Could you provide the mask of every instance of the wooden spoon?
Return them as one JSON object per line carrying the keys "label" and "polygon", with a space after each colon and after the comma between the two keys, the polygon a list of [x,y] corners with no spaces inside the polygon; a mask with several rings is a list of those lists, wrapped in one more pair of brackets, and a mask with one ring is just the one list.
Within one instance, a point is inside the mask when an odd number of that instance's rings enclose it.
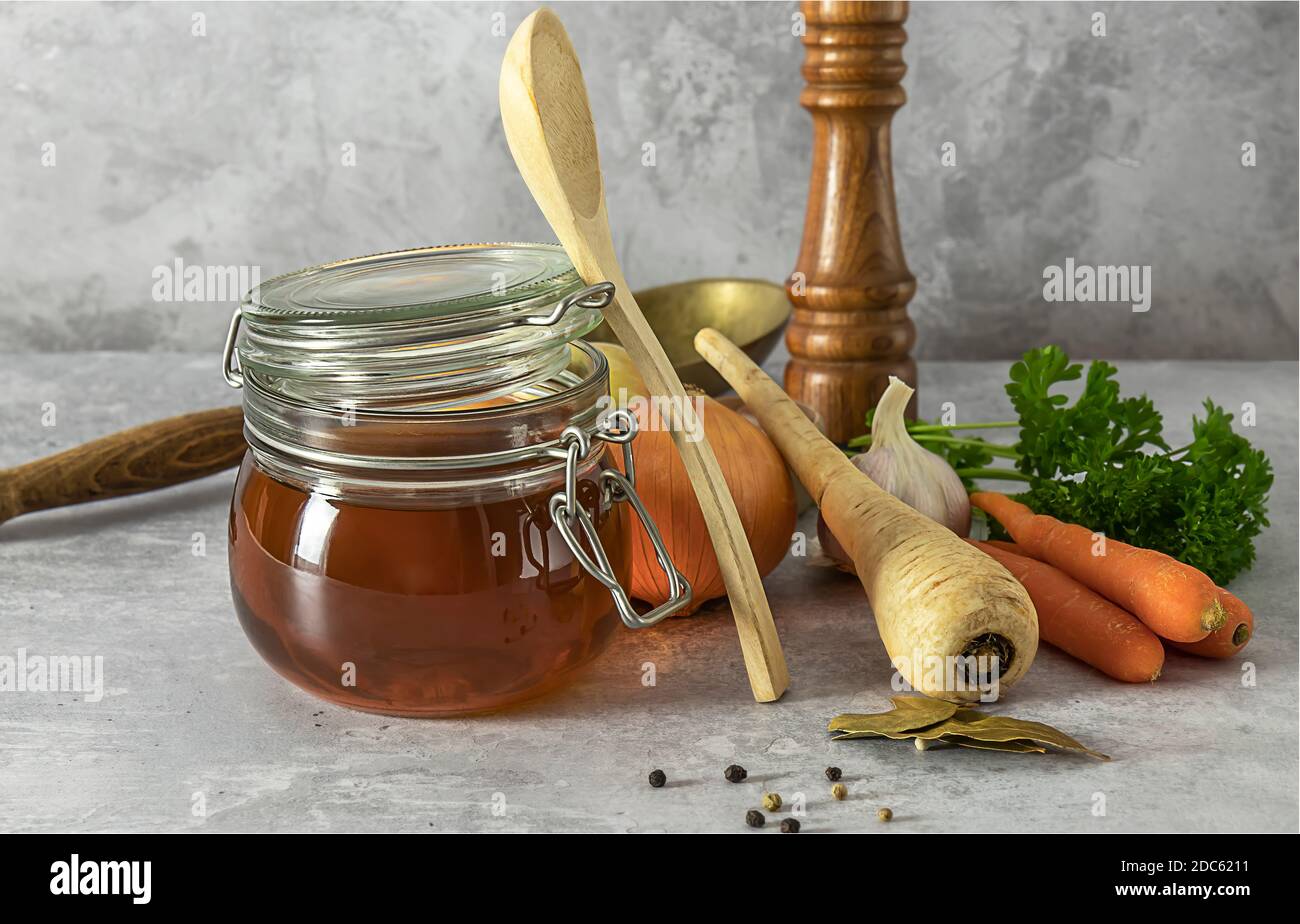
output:
{"label": "wooden spoon", "polygon": [[238,464],[245,451],[241,407],[237,406],[183,415],[143,425],[94,440],[66,451],[11,468],[0,470],[0,523],[25,513],[157,489],[210,475]]}
{"label": "wooden spoon", "polygon": [[509,147],[528,187],[582,278],[591,285],[606,280],[616,285],[615,299],[605,310],[606,319],[637,366],[653,394],[668,396],[683,411],[681,425],[672,427],[672,435],[691,480],[707,524],[727,588],[753,693],[760,703],[778,699],[789,685],[787,667],[756,565],[728,487],[707,439],[689,440],[688,434],[701,432],[692,419],[695,410],[669,360],[633,298],[614,252],[608,221],[594,128],[579,62],[566,31],[554,13],[542,7],[523,21],[510,41],[502,67],[499,90],[501,114]]}

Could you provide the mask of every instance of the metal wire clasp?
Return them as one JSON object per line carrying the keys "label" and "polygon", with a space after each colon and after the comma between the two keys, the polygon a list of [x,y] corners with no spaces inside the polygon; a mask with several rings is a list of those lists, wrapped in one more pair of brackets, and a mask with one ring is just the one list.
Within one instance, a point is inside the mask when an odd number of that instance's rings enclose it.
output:
{"label": "metal wire clasp", "polygon": [[543,316],[530,316],[514,321],[506,326],[550,326],[555,324],[573,307],[602,310],[611,303],[615,294],[615,285],[606,281],[588,286],[566,297],[557,304],[550,314]]}
{"label": "metal wire clasp", "polygon": [[[622,445],[625,474],[614,470],[604,470],[600,476],[601,489],[606,500],[630,503],[652,543],[658,563],[668,578],[669,599],[643,616],[636,612],[626,591],[618,581],[589,514],[578,502],[577,477],[578,463],[589,454],[590,441],[586,433],[578,427],[567,427],[559,440],[565,459],[565,487],[550,498],[548,511],[577,562],[610,592],[620,617],[628,628],[643,628],[653,625],[689,604],[692,598],[692,589],[686,578],[672,563],[660,532],[636,491],[631,445],[636,433],[636,418],[625,409],[611,411],[594,435],[596,439]],[[573,528],[576,521],[594,553],[594,559],[583,549]]]}
{"label": "metal wire clasp", "polygon": [[222,370],[224,379],[231,387],[242,388],[243,382],[243,376],[237,364],[236,345],[242,314],[241,307],[236,307],[231,320],[223,350],[222,359]]}

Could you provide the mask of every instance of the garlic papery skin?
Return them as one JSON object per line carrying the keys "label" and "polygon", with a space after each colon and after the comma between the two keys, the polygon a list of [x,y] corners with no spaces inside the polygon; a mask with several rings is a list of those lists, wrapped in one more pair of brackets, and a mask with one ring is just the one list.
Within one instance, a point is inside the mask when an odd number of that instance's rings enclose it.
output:
{"label": "garlic papery skin", "polygon": [[872,422],[870,448],[853,459],[854,464],[881,488],[964,538],[970,534],[971,510],[967,492],[959,476],[943,458],[923,448],[907,432],[904,412],[914,390],[896,377],[890,376],[888,387],[878,402]]}

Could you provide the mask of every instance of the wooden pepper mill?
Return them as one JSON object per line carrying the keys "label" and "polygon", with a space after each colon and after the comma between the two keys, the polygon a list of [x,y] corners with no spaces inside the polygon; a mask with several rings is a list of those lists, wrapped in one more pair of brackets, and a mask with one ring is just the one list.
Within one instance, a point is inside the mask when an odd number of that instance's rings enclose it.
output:
{"label": "wooden pepper mill", "polygon": [[[856,0],[806,0],[800,4],[806,23],[803,75],[807,82],[799,101],[812,115],[814,139],[811,183],[800,255],[786,288],[795,310],[785,336],[791,357],[783,376],[787,393],[823,414],[830,438],[839,444],[865,431],[865,417],[895,374],[915,388],[917,367],[909,355],[916,332],[905,308],[915,292],[915,279],[906,265],[899,236],[891,164],[890,122],[907,97],[899,83],[907,70],[902,58],[907,2],[860,2]],[[907,415],[915,416],[915,396]]]}

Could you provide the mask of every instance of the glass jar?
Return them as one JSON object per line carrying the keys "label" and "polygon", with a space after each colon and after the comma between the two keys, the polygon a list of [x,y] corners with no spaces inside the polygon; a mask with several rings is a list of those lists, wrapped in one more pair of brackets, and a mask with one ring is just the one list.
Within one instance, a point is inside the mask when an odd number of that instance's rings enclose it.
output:
{"label": "glass jar", "polygon": [[[635,491],[630,445],[636,431],[632,415],[610,410],[605,356],[578,338],[599,324],[614,287],[585,285],[557,245],[494,244],[428,248],[341,261],[277,277],[249,293],[233,317],[223,365],[228,382],[242,388],[247,452],[237,479],[229,526],[232,595],[241,624],[254,647],[281,675],[319,697],[357,709],[409,716],[459,715],[498,708],[554,689],[603,649],[619,619],[633,628],[651,625],[690,602],[690,587],[670,560]],[[639,616],[627,596],[632,528],[629,506],[649,533],[673,588],[672,600]],[[609,461],[615,445],[623,451],[622,473]]]}

